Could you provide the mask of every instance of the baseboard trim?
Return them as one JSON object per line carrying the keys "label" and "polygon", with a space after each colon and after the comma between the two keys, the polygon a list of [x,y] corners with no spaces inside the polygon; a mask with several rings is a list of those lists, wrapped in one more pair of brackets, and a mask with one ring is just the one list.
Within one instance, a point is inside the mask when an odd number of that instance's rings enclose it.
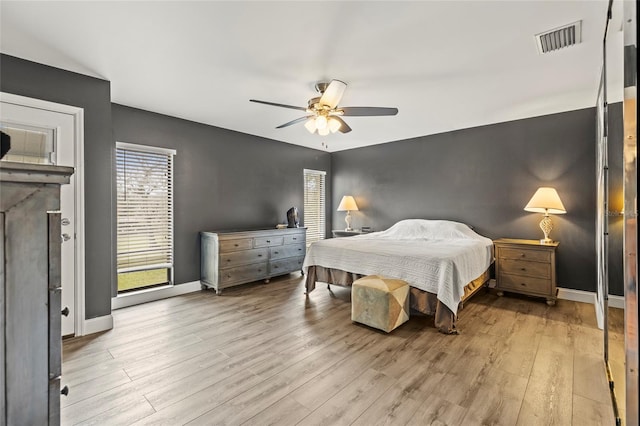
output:
{"label": "baseboard trim", "polygon": [[83,335],[87,335],[100,332],[109,330],[113,328],[114,323],[113,318],[111,314],[103,316],[84,320]]}
{"label": "baseboard trim", "polygon": [[[596,297],[596,293],[593,292],[578,290],[558,287],[558,298],[561,299],[593,304],[595,304]],[[608,303],[610,307],[624,309],[624,297],[620,296],[613,295],[609,295]]]}
{"label": "baseboard trim", "polygon": [[113,310],[119,309],[131,306],[181,295],[201,290],[201,285],[200,280],[163,288],[145,290],[138,292],[120,295],[112,299],[111,306]]}

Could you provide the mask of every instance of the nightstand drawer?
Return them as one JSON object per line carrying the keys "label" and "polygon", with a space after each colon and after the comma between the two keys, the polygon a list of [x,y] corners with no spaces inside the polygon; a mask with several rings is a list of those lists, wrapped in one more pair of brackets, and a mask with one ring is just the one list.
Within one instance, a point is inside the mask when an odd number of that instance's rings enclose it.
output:
{"label": "nightstand drawer", "polygon": [[500,248],[499,252],[498,257],[505,259],[518,259],[530,261],[549,263],[551,258],[551,253],[547,250],[543,251],[539,250],[534,250],[511,248]]}
{"label": "nightstand drawer", "polygon": [[499,273],[521,275],[537,278],[550,279],[551,277],[551,267],[550,263],[545,263],[526,261],[506,259],[501,259],[499,266]]}
{"label": "nightstand drawer", "polygon": [[551,291],[551,281],[547,279],[542,279],[524,276],[520,276],[504,274],[501,274],[498,279],[499,283],[498,284],[499,288],[507,291],[512,290],[517,292],[534,293],[538,293],[542,295],[549,295]]}

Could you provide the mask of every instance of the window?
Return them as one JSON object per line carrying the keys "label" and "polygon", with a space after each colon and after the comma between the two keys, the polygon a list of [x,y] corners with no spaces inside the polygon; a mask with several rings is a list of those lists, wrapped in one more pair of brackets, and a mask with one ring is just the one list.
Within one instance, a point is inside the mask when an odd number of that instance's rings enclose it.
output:
{"label": "window", "polygon": [[119,293],[173,283],[173,156],[176,151],[159,148],[116,142],[117,195],[117,257],[118,289]]}
{"label": "window", "polygon": [[324,239],[326,231],[325,206],[325,182],[326,172],[304,169],[304,224],[307,228],[307,246],[316,241]]}

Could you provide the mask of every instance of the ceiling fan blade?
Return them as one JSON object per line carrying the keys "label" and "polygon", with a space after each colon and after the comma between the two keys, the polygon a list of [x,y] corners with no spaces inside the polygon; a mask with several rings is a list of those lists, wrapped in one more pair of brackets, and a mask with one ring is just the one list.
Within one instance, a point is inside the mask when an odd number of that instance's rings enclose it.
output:
{"label": "ceiling fan blade", "polygon": [[343,116],[392,116],[398,113],[398,108],[378,107],[343,107],[339,109],[344,112]]}
{"label": "ceiling fan blade", "polygon": [[342,97],[347,86],[347,84],[339,80],[334,79],[330,83],[325,90],[320,99],[319,103],[327,106],[332,109],[336,108],[340,101]]}
{"label": "ceiling fan blade", "polygon": [[290,126],[297,123],[304,121],[311,117],[312,116],[305,116],[293,120],[291,121],[276,127],[276,129],[278,129]]}
{"label": "ceiling fan blade", "polygon": [[348,124],[341,118],[338,116],[333,115],[331,118],[337,120],[341,125],[339,129],[338,130],[342,133],[347,133],[351,131],[352,130]]}
{"label": "ceiling fan blade", "polygon": [[262,104],[274,106],[286,108],[298,110],[305,111],[308,109],[304,107],[302,107],[294,106],[265,101],[250,99],[249,101],[251,102],[260,103]]}

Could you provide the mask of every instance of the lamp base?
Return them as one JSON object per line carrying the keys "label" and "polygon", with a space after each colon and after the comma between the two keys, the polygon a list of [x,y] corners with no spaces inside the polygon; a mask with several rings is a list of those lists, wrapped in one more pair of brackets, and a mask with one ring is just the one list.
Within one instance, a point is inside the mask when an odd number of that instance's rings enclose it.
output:
{"label": "lamp base", "polygon": [[541,245],[547,244],[551,244],[555,242],[551,239],[549,238],[539,239]]}

